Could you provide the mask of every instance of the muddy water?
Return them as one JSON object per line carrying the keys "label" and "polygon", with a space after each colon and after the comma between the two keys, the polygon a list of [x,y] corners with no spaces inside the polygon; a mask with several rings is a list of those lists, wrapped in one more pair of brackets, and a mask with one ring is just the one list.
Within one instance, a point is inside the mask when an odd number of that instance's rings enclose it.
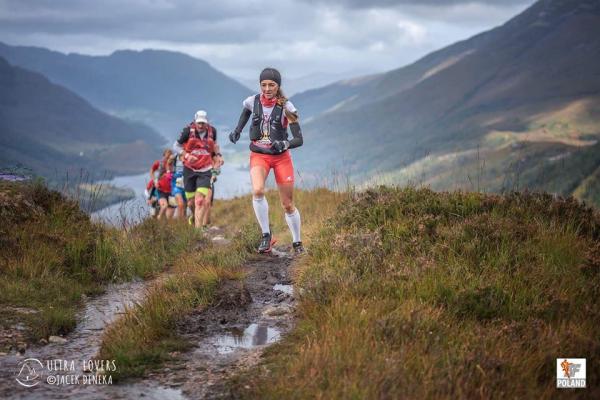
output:
{"label": "muddy water", "polygon": [[221,354],[226,354],[231,353],[239,349],[247,349],[276,342],[280,339],[280,331],[267,325],[253,323],[241,332],[239,329],[233,328],[230,332],[212,337],[212,345],[215,346],[217,352]]}
{"label": "muddy water", "polygon": [[277,291],[277,290],[290,295],[293,295],[293,286],[291,285],[277,284],[275,285],[274,285],[273,289]]}
{"label": "muddy water", "polygon": [[[81,398],[98,398],[102,386],[78,384],[52,385],[47,382],[57,375],[79,376],[79,382],[83,384],[83,376],[93,376],[93,373],[83,371],[89,368],[88,360],[93,360],[99,348],[102,333],[105,326],[124,312],[126,308],[141,300],[144,296],[146,285],[142,282],[132,282],[121,284],[109,285],[103,295],[88,299],[86,306],[80,316],[80,322],[73,332],[66,336],[64,343],[50,343],[44,346],[34,346],[29,348],[22,354],[10,354],[0,357],[0,398],[56,399],[74,395]],[[32,387],[25,387],[17,382],[17,378],[29,385],[36,384]]]}

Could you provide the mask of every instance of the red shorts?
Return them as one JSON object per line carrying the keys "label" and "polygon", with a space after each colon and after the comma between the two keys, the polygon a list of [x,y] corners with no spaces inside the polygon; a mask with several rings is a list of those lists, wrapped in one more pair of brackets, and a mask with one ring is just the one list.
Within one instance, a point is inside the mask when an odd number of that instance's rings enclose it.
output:
{"label": "red shorts", "polygon": [[294,171],[291,156],[289,151],[285,151],[284,153],[276,155],[263,154],[254,152],[250,152],[250,170],[256,166],[260,166],[264,168],[268,177],[271,168],[273,168],[277,184],[294,184]]}

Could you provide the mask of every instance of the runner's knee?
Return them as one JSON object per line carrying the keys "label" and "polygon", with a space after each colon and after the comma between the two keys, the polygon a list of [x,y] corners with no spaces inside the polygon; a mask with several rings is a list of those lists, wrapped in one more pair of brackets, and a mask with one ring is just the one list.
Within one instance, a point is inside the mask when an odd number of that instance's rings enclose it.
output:
{"label": "runner's knee", "polygon": [[264,188],[264,187],[262,188],[253,188],[253,197],[259,199],[259,198],[263,198],[265,193]]}
{"label": "runner's knee", "polygon": [[281,204],[283,208],[287,214],[291,214],[295,209],[295,208],[294,204],[292,200],[283,200],[282,199]]}

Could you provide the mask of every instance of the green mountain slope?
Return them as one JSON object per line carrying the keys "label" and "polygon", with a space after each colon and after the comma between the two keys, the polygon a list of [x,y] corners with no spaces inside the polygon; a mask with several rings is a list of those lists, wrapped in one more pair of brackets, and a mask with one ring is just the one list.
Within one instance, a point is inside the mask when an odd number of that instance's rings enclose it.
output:
{"label": "green mountain slope", "polygon": [[62,87],[52,83],[39,74],[11,65],[0,57],[0,167],[11,167],[21,165],[30,168],[35,173],[54,180],[60,180],[68,174],[79,175],[81,169],[86,170],[92,179],[115,173],[119,174],[136,173],[146,170],[149,162],[154,159],[163,140],[158,133],[145,125],[123,121],[94,108],[82,98]]}
{"label": "green mountain slope", "polygon": [[108,56],[88,56],[76,54],[65,54],[40,48],[11,46],[0,43],[0,56],[4,57],[11,63],[41,73],[51,80],[79,94],[95,106],[108,113],[146,123],[160,131],[165,136],[173,138],[184,124],[190,121],[195,111],[201,108],[207,110],[212,121],[218,124],[233,124],[239,115],[242,100],[252,93],[247,88],[210,66],[207,62],[176,52],[150,50],[138,51],[118,51]]}
{"label": "green mountain slope", "polygon": [[[437,183],[437,188],[472,186],[473,174],[465,165],[485,165],[489,173],[480,183],[486,190],[503,190],[516,159],[541,160],[564,153],[576,158],[579,151],[596,143],[600,128],[597,117],[600,103],[600,2],[589,0],[542,0],[502,26],[434,53],[411,65],[379,76],[375,83],[345,99],[342,105],[311,120],[305,125],[306,149],[296,157],[299,167],[310,173],[334,165],[358,181],[369,179],[400,183],[414,179],[415,170],[419,170],[419,181]],[[532,166],[528,170],[519,170],[519,175],[547,176],[547,171],[535,162],[519,163]],[[323,162],[323,148],[329,153],[329,165]],[[557,188],[557,192],[568,193],[571,188],[565,185]]]}

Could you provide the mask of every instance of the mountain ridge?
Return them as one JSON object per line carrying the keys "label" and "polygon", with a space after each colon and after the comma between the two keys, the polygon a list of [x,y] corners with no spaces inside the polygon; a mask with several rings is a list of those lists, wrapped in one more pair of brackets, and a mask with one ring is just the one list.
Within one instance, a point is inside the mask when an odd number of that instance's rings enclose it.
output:
{"label": "mountain ridge", "polygon": [[231,124],[237,119],[242,99],[251,94],[249,89],[211,66],[209,62],[182,53],[163,50],[117,50],[109,55],[91,56],[74,53],[67,54],[37,47],[12,46],[0,43],[0,55],[12,63],[45,75],[52,81],[68,88],[83,97],[95,106],[108,113],[147,124],[154,127],[170,141],[174,139],[181,127],[190,121],[195,111],[205,109],[214,123],[218,125]]}
{"label": "mountain ridge", "polygon": [[[32,169],[35,173],[55,181],[61,181],[67,174],[78,175],[84,168],[93,180],[112,174],[138,173],[146,169],[148,163],[152,161],[163,142],[158,133],[143,124],[124,121],[96,109],[80,96],[59,85],[50,82],[45,76],[20,67],[14,67],[0,56],[0,141],[2,145],[0,160],[4,168],[22,165]],[[135,153],[136,157],[123,157],[123,152]]]}
{"label": "mountain ridge", "polygon": [[[304,126],[306,150],[296,158],[298,166],[307,172],[330,167],[324,165],[319,149],[330,148],[329,162],[337,162],[337,167],[359,182],[379,174],[400,170],[431,155],[441,157],[480,147],[486,150],[488,166],[496,171],[488,176],[490,183],[515,167],[507,161],[542,155],[538,138],[532,145],[528,136],[543,136],[545,141],[555,143],[546,158],[556,156],[559,147],[575,155],[579,149],[575,143],[592,143],[581,138],[600,136],[599,125],[585,122],[586,114],[595,115],[600,101],[600,4],[589,0],[581,2],[576,1],[542,0],[501,26],[427,55],[415,63],[379,76],[372,85],[363,87],[349,100],[336,109],[312,117]],[[463,181],[462,188],[466,187],[464,175],[472,176],[477,169],[474,155],[452,166],[455,182]],[[447,177],[433,185],[438,190],[456,187]],[[562,112],[577,102],[583,102],[587,108],[571,114]],[[502,150],[509,141],[521,152],[532,151],[521,156]],[[495,182],[488,188],[494,191],[506,189]],[[397,175],[390,183],[407,182]],[[461,171],[461,163],[469,165],[468,172]],[[565,137],[574,144],[566,149]],[[436,71],[423,78],[426,73],[437,67]],[[426,174],[435,174],[433,166]]]}

